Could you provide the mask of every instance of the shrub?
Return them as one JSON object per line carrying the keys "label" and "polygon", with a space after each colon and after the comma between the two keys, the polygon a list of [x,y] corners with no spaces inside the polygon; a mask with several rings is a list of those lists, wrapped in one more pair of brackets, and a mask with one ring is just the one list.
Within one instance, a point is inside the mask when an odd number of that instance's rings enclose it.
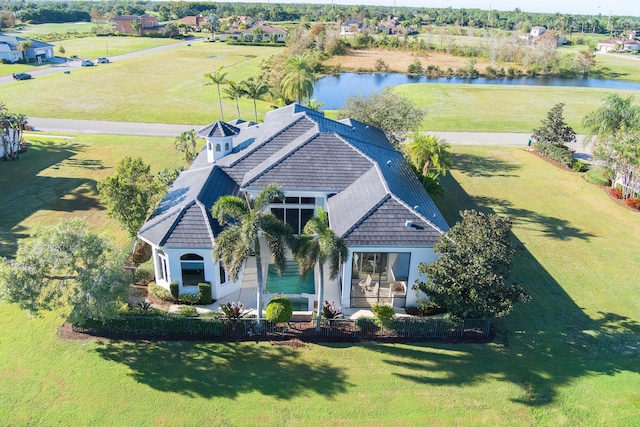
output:
{"label": "shrub", "polygon": [[590,166],[590,164],[579,159],[574,158],[572,161],[571,168],[574,170],[581,172],[585,172],[589,170]]}
{"label": "shrub", "polygon": [[628,206],[636,210],[640,210],[640,198],[627,198],[625,202],[627,205]]}
{"label": "shrub", "polygon": [[199,303],[202,304],[210,304],[212,301],[212,291],[211,284],[208,282],[202,282],[198,284],[198,289]]}
{"label": "shrub", "polygon": [[332,319],[343,318],[344,316],[341,311],[342,307],[336,307],[335,302],[330,303],[325,300],[322,309],[322,314],[324,318],[328,319]]}
{"label": "shrub", "polygon": [[379,304],[375,304],[370,308],[374,315],[375,323],[379,326],[385,328],[390,328],[393,322],[395,316],[395,312],[393,308],[388,305]]}
{"label": "shrub", "polygon": [[126,310],[122,310],[118,313],[121,315],[128,316],[138,316],[157,317],[164,316],[168,313],[160,309],[152,308],[145,309],[138,307],[134,307],[136,308],[131,308]]}
{"label": "shrub", "polygon": [[186,293],[184,294],[180,294],[177,299],[178,301],[182,303],[192,305],[201,303],[200,302],[200,295],[198,294],[192,294]]}
{"label": "shrub", "polygon": [[135,273],[136,280],[138,281],[153,280],[154,274],[153,270],[144,268],[138,268]]}
{"label": "shrub", "polygon": [[538,151],[542,156],[549,158],[569,167],[573,164],[573,151],[568,149],[566,146],[553,144],[545,141],[539,141],[534,145],[534,149]]}
{"label": "shrub", "polygon": [[197,317],[198,315],[196,308],[192,306],[184,306],[180,308],[180,315],[187,317]]}
{"label": "shrub", "polygon": [[148,285],[148,291],[153,295],[160,299],[167,301],[169,301],[173,300],[173,299],[170,293],[166,289],[159,285],[158,285],[154,282],[150,282]]}
{"label": "shrub", "polygon": [[601,168],[592,168],[587,171],[585,175],[585,179],[590,182],[597,185],[606,186],[610,185],[610,180],[606,175],[606,171]]}
{"label": "shrub", "polygon": [[423,74],[423,67],[421,62],[417,57],[408,67],[408,74],[418,75]]}
{"label": "shrub", "polygon": [[610,193],[612,197],[616,198],[617,199],[622,199],[623,197],[622,190],[618,188],[613,188]]}
{"label": "shrub", "polygon": [[366,332],[376,332],[379,328],[377,324],[375,323],[373,319],[365,317],[361,317],[357,319],[356,320],[356,325],[361,331]]}
{"label": "shrub", "polygon": [[375,70],[378,72],[385,72],[389,71],[389,67],[387,63],[382,58],[378,58],[375,63]]}
{"label": "shrub", "polygon": [[171,283],[170,281],[169,289],[170,293],[174,300],[177,300],[179,297],[179,285],[177,281],[172,281]]}
{"label": "shrub", "polygon": [[220,304],[220,308],[226,318],[231,319],[238,319],[244,317],[245,313],[243,308],[244,304],[243,302],[238,302],[238,305],[234,302],[228,302],[224,304]]}
{"label": "shrub", "polygon": [[291,319],[293,311],[293,305],[291,301],[286,297],[282,296],[276,296],[269,301],[266,308],[266,318],[270,321],[277,323],[281,323],[289,321]]}
{"label": "shrub", "polygon": [[4,58],[0,58],[0,63],[3,64],[10,64],[10,61],[8,59]]}

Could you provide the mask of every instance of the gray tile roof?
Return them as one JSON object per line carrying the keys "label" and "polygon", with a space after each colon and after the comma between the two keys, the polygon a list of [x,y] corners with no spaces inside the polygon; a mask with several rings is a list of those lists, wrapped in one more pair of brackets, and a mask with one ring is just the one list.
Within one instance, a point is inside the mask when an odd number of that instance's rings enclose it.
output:
{"label": "gray tile roof", "polygon": [[197,134],[202,137],[209,138],[221,138],[236,135],[240,133],[240,129],[237,127],[221,121],[217,121],[199,130]]}
{"label": "gray tile roof", "polygon": [[236,123],[238,127],[219,121],[203,129],[207,135],[233,136],[233,149],[231,153],[217,160],[215,166],[208,164],[205,150],[200,153],[190,170],[181,174],[139,234],[145,240],[170,247],[213,247],[215,236],[222,230],[210,214],[210,208],[218,197],[224,194],[237,194],[242,189],[260,189],[270,183],[276,183],[284,187],[285,191],[317,191],[336,194],[329,198],[328,207],[330,224],[337,234],[344,237],[349,245],[430,246],[448,229],[448,225],[401,154],[393,148],[380,129],[349,119],[338,121],[329,120],[321,113],[294,104],[268,113],[263,124]]}

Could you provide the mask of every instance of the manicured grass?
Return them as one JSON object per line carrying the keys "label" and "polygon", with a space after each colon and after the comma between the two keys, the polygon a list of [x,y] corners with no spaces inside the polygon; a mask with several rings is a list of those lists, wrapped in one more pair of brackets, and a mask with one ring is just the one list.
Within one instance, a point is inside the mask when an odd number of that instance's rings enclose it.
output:
{"label": "manicured grass", "polygon": [[27,237],[35,225],[50,225],[62,218],[85,216],[94,230],[108,233],[124,246],[128,239],[126,233],[121,230],[116,222],[106,217],[104,208],[100,205],[96,186],[101,179],[114,173],[115,165],[125,156],[142,157],[145,163],[153,165],[152,172],[167,168],[182,167],[182,157],[173,149],[173,139],[161,138],[86,135],[70,136],[39,136],[35,133],[25,137],[31,144],[27,152],[16,162],[0,162],[0,205],[4,207],[0,220],[0,256],[9,256],[16,252],[17,239]]}
{"label": "manicured grass", "polygon": [[[196,42],[194,44],[100,66],[74,70],[68,76],[63,73],[40,77],[20,87],[20,97],[13,96],[16,92],[15,83],[0,85],[0,99],[5,100],[10,110],[33,116],[145,122],[204,124],[220,118],[216,86],[202,86],[207,82],[203,76],[224,65],[228,78],[237,82],[259,74],[261,61],[281,50],[273,47],[229,46],[223,43],[206,43]],[[248,99],[240,99],[240,108],[244,119],[253,119],[253,102]],[[235,102],[231,100],[224,100],[225,119],[230,120],[237,116]],[[270,110],[270,103],[258,100],[259,117]],[[32,102],[36,98],[47,102]]]}
{"label": "manicured grass", "polygon": [[233,425],[449,425],[525,426],[534,425],[636,425],[640,424],[640,304],[638,297],[640,225],[639,215],[613,204],[601,189],[584,181],[581,174],[561,170],[516,147],[454,147],[455,169],[443,181],[447,197],[436,201],[451,224],[460,209],[473,208],[512,216],[519,249],[512,277],[523,284],[533,296],[532,303],[518,306],[510,318],[499,321],[496,342],[486,345],[422,344],[313,344],[303,349],[274,346],[268,343],[135,342],[102,340],[83,342],[59,340],[54,333],[63,320],[52,313],[33,320],[9,304],[0,305],[0,373],[5,381],[0,382],[0,424],[149,425],[191,425],[196,424]]}
{"label": "manicured grass", "polygon": [[36,24],[27,25],[23,30],[7,32],[8,34],[17,35],[21,37],[32,37],[36,38],[40,34],[76,32],[81,33],[91,32],[95,24],[88,22],[76,22],[74,23],[58,23]]}
{"label": "manicured grass", "polygon": [[[54,51],[56,55],[69,58],[74,55],[80,58],[87,59],[94,59],[98,57],[107,57],[124,54],[160,46],[176,43],[178,40],[162,38],[134,37],[92,37],[58,41],[50,43],[55,46]],[[65,50],[65,54],[59,54],[59,46],[63,46]]]}
{"label": "manicured grass", "polygon": [[640,56],[631,54],[596,54],[596,60],[597,68],[602,69],[605,74],[621,80],[640,81]]}
{"label": "manicured grass", "polygon": [[554,105],[561,102],[565,102],[564,115],[567,122],[578,132],[583,132],[581,122],[584,116],[598,107],[606,94],[616,92],[622,96],[637,95],[639,91],[618,91],[614,90],[570,87],[549,87],[486,85],[462,85],[425,83],[398,86],[394,90],[398,93],[406,96],[427,109],[427,117],[422,123],[424,130],[488,132],[531,132],[533,128],[539,126],[540,122]]}

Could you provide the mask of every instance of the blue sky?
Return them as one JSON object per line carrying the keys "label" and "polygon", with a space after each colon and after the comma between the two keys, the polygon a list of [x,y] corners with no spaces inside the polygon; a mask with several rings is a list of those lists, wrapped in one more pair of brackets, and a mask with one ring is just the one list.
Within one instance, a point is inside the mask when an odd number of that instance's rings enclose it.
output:
{"label": "blue sky", "polygon": [[[634,0],[559,0],[485,0],[481,1],[467,0],[396,0],[396,6],[427,7],[478,8],[488,10],[490,5],[493,10],[513,10],[519,7],[522,11],[548,13],[583,14],[608,16],[610,12],[614,15],[640,16],[640,1]],[[395,0],[334,0],[335,4],[347,5],[362,4],[393,6]],[[273,3],[300,3],[302,0],[272,0]],[[308,3],[331,4],[331,0],[312,0]],[[267,0],[249,0],[263,3]]]}

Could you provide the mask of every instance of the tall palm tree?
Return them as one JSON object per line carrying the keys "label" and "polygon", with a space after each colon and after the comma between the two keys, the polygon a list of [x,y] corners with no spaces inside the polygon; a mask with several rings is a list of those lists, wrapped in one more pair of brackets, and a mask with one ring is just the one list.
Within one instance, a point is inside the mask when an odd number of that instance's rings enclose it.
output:
{"label": "tall palm tree", "polygon": [[212,73],[205,74],[204,77],[209,81],[204,85],[211,85],[215,84],[217,86],[218,96],[220,111],[220,116],[222,121],[224,121],[221,92],[220,89],[220,85],[226,84],[228,82],[226,78],[228,73],[222,71],[224,67],[220,66],[217,70]]}
{"label": "tall palm tree", "polygon": [[348,257],[348,250],[343,239],[337,236],[333,230],[329,228],[327,213],[320,207],[318,207],[316,216],[309,221],[304,227],[303,232],[296,244],[294,258],[299,264],[301,275],[305,278],[317,265],[319,272],[318,301],[318,309],[316,329],[320,328],[322,308],[324,297],[324,267],[325,263],[329,262],[329,277],[331,281],[337,277],[341,267]]}
{"label": "tall palm tree", "polygon": [[28,64],[28,58],[27,51],[33,47],[33,42],[29,40],[25,40],[20,42],[19,42],[17,47],[22,53],[24,62]]}
{"label": "tall palm tree", "polygon": [[185,159],[187,165],[191,165],[197,156],[196,143],[197,136],[194,129],[184,132],[180,135],[174,140],[174,145],[176,152],[180,152],[184,153]]}
{"label": "tall palm tree", "polygon": [[253,203],[236,196],[221,196],[213,206],[211,212],[221,225],[226,224],[229,219],[234,221],[218,235],[213,255],[215,261],[220,260],[230,278],[235,282],[242,266],[246,261],[251,253],[255,253],[257,280],[257,298],[258,320],[262,314],[263,275],[260,238],[264,237],[272,255],[272,261],[280,273],[284,272],[285,264],[285,248],[293,246],[292,229],[280,221],[268,209],[268,205],[277,199],[284,200],[284,191],[275,184],[269,184],[253,199]]}
{"label": "tall palm tree", "polygon": [[253,100],[255,121],[258,122],[257,115],[257,109],[256,100],[261,98],[261,97],[269,92],[269,86],[262,80],[251,77],[246,80],[239,83],[240,84],[243,95]]}
{"label": "tall palm tree", "polygon": [[282,82],[282,89],[283,93],[287,98],[295,101],[300,104],[304,98],[310,98],[313,93],[313,88],[317,78],[314,73],[312,68],[309,63],[306,55],[298,55],[290,57],[287,61],[285,69],[285,76]]}
{"label": "tall palm tree", "polygon": [[442,174],[446,176],[446,171],[452,167],[452,156],[449,150],[450,146],[446,141],[436,136],[429,135],[419,132],[414,132],[411,136],[412,140],[402,146],[402,151],[416,170],[422,175],[424,185],[426,177]]}
{"label": "tall palm tree", "polygon": [[240,113],[238,100],[244,93],[242,89],[239,85],[234,82],[229,80],[227,82],[228,86],[223,90],[226,98],[235,100],[237,111],[237,118],[240,119]]}

